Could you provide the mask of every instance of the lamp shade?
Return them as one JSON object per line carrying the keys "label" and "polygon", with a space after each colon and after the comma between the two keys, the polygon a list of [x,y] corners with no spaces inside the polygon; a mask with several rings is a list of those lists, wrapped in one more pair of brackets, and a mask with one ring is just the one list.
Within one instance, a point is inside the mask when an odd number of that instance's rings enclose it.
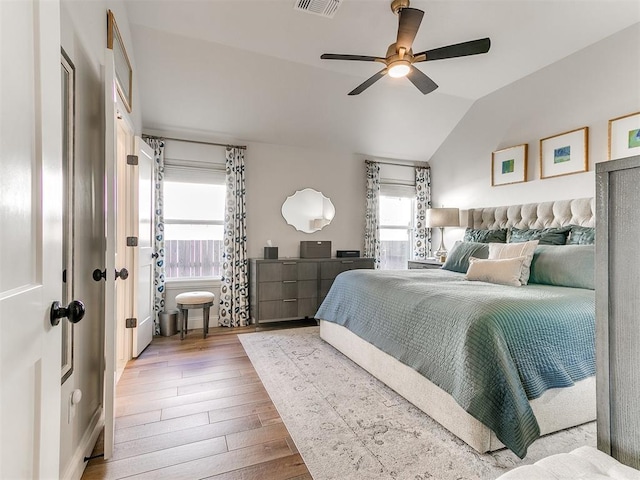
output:
{"label": "lamp shade", "polygon": [[427,227],[451,227],[460,225],[459,216],[459,208],[431,208],[426,211],[426,223]]}

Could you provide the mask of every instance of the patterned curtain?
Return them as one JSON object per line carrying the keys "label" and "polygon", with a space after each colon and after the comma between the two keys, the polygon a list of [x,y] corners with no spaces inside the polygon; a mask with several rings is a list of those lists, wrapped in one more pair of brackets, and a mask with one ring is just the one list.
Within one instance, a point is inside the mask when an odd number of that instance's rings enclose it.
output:
{"label": "patterned curtain", "polygon": [[416,214],[413,241],[413,259],[425,259],[432,256],[432,242],[431,229],[426,227],[426,210],[431,208],[432,204],[431,199],[431,175],[429,167],[415,167],[415,174],[416,198]]}
{"label": "patterned curtain", "polygon": [[380,268],[380,242],[379,219],[380,174],[380,167],[377,162],[369,161],[365,161],[366,167],[366,202],[364,252],[364,256],[370,258],[374,258],[374,265],[376,269]]}
{"label": "patterned curtain", "polygon": [[234,327],[247,326],[250,320],[248,296],[249,288],[248,265],[246,246],[246,219],[244,150],[237,148],[227,147],[226,154],[226,190],[223,262],[223,270],[221,284],[219,322],[221,326]]}
{"label": "patterned curtain", "polygon": [[159,313],[165,310],[165,258],[163,192],[164,170],[164,141],[153,138],[146,138],[146,141],[154,151],[155,173],[155,193],[154,216],[155,233],[154,238],[154,252],[156,256],[154,268],[154,288],[155,334],[160,335],[159,320]]}

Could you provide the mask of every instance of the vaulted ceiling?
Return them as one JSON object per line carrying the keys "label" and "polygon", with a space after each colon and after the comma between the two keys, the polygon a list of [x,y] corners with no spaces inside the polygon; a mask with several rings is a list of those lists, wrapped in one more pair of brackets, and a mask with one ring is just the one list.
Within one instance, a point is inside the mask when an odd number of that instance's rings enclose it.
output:
{"label": "vaulted ceiling", "polygon": [[426,11],[413,48],[419,51],[489,36],[492,42],[489,54],[418,64],[440,87],[425,97],[406,79],[383,78],[359,96],[347,97],[347,93],[379,70],[380,64],[320,60],[322,52],[382,56],[396,37],[397,21],[387,0],[343,0],[333,19],[294,10],[295,0],[126,0],[132,35],[144,128],[170,132],[184,132],[204,138],[273,143],[319,149],[329,149],[394,158],[428,160],[476,100],[553,63],[640,20],[639,0],[523,0],[413,1],[410,6]]}

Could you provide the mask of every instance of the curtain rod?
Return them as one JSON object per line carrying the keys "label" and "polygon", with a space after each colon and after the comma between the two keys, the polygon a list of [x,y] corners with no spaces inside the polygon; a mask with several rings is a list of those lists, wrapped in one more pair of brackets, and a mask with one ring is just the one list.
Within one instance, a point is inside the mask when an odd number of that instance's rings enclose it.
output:
{"label": "curtain rod", "polygon": [[381,164],[393,165],[407,167],[426,167],[424,168],[430,167],[427,162],[418,162],[420,161],[412,162],[408,161],[406,162],[396,161],[398,162],[383,160],[365,160],[365,162],[371,162]]}
{"label": "curtain rod", "polygon": [[144,137],[162,140],[169,140],[190,143],[209,145],[216,146],[237,148],[246,150],[248,146],[224,144],[213,142],[201,141],[184,139],[169,137],[155,137],[157,136],[143,134]]}

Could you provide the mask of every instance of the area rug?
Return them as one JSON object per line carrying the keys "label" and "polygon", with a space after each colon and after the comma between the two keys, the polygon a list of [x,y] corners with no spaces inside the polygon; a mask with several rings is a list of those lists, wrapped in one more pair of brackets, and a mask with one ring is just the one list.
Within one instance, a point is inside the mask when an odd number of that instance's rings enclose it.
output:
{"label": "area rug", "polygon": [[542,437],[532,445],[524,461],[506,449],[487,454],[479,454],[433,420],[321,339],[318,326],[302,328],[243,334],[239,338],[302,456],[314,480],[404,479],[419,480],[491,480],[519,465],[532,463],[546,456],[569,451],[584,445],[596,446],[595,422]]}

